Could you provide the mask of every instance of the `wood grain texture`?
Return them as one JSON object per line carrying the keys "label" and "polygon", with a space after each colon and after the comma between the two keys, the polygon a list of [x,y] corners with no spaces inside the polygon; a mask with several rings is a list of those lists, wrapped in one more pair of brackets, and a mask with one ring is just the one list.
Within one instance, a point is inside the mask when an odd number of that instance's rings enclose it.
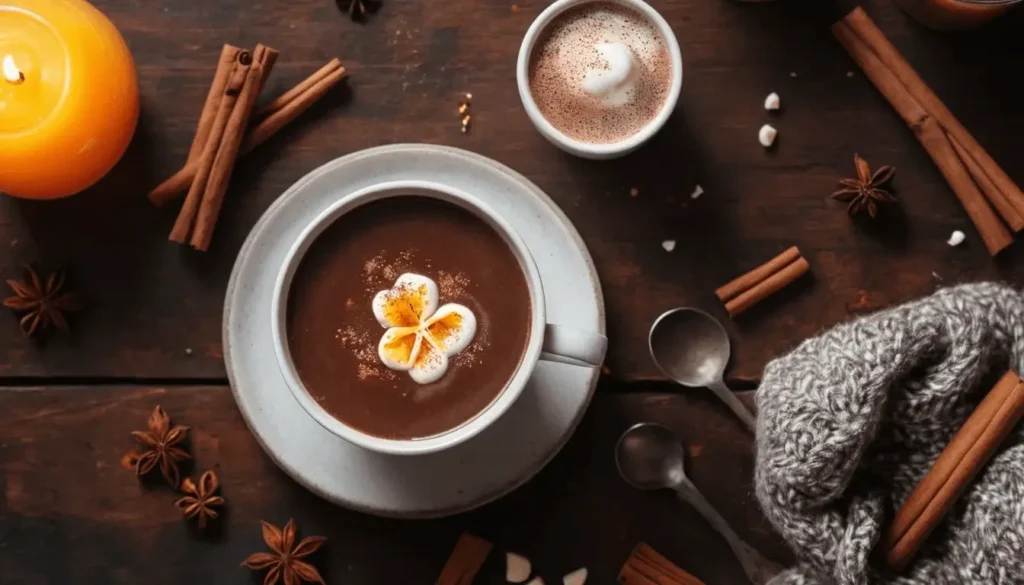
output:
{"label": "wood grain texture", "polygon": [[[139,69],[143,114],[138,133],[125,159],[111,175],[88,193],[56,202],[0,201],[0,275],[14,275],[23,261],[65,265],[93,309],[73,322],[74,338],[52,341],[43,350],[21,339],[15,318],[0,319],[0,376],[109,376],[143,378],[223,378],[219,317],[232,261],[251,226],[277,196],[306,173],[335,157],[384,143],[425,142],[463,147],[510,165],[547,191],[574,221],[594,257],[607,295],[611,375],[622,380],[659,378],[645,351],[647,327],[659,313],[677,305],[696,305],[726,318],[713,289],[796,243],[813,267],[813,277],[727,324],[735,343],[732,378],[756,379],[766,361],[817,331],[850,317],[849,305],[884,306],[929,293],[941,283],[1000,278],[1024,285],[1024,262],[1015,251],[993,263],[948,187],[905,125],[860,73],[823,25],[807,19],[793,3],[742,4],[721,0],[651,0],[674,26],[685,58],[681,106],[664,131],[638,153],[614,162],[583,161],[559,153],[534,130],[518,101],[514,67],[522,34],[547,2],[540,0],[492,1],[455,0],[389,1],[364,24],[351,23],[327,0],[265,0],[243,11],[237,2],[96,0],[127,38]],[[165,242],[177,209],[152,209],[143,194],[184,162],[222,44],[245,46],[266,43],[282,50],[265,99],[282,91],[337,55],[352,73],[345,90],[336,92],[238,165],[210,253],[196,254]],[[887,2],[873,0],[867,10],[964,124],[1017,181],[1024,180],[1018,153],[1024,128],[1012,67],[1024,57],[1020,12],[978,33],[939,36],[916,26]],[[878,228],[851,222],[829,195],[840,177],[851,176],[855,151],[875,166],[893,164],[904,214]],[[473,130],[462,136],[455,108],[466,90],[474,94]],[[756,141],[757,129],[769,120],[781,131],[777,147],[766,153]],[[770,90],[782,95],[783,112],[768,115],[760,105]],[[969,234],[963,249],[949,249],[944,242],[954,228]],[[688,196],[698,183],[706,193],[695,201]],[[675,251],[667,254],[660,243],[677,239]]]}
{"label": "wood grain texture", "polygon": [[[247,555],[263,548],[258,521],[264,519],[281,525],[293,516],[302,534],[320,534],[330,539],[316,560],[331,584],[431,583],[438,576],[459,534],[467,530],[493,541],[495,549],[475,584],[504,584],[504,550],[525,554],[548,583],[559,583],[562,575],[583,565],[589,568],[594,583],[610,583],[636,543],[645,541],[709,585],[743,583],[743,575],[726,545],[694,511],[669,493],[645,493],[631,489],[616,475],[612,452],[618,434],[641,420],[655,420],[674,427],[687,446],[692,479],[742,536],[770,557],[785,561],[788,555],[752,500],[752,439],[723,407],[700,395],[599,393],[573,440],[537,478],[510,496],[474,512],[443,520],[421,521],[384,520],[341,509],[320,500],[278,471],[246,428],[226,387],[118,387],[0,389],[0,580],[6,585],[65,583],[88,585],[213,583],[227,585],[256,583],[257,579],[237,566]],[[119,458],[131,445],[129,431],[142,426],[148,413],[159,403],[177,423],[191,426],[192,451],[199,469],[213,468],[218,472],[228,504],[221,530],[205,540],[191,531],[173,505],[175,497],[165,486],[141,487],[131,472],[120,467]]]}

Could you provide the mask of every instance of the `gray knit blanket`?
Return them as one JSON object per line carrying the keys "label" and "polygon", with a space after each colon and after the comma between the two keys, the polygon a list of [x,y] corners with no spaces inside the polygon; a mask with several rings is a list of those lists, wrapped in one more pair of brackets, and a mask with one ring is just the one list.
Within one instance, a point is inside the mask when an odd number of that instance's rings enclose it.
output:
{"label": "gray knit blanket", "polygon": [[1024,431],[1018,427],[916,555],[910,566],[898,575],[885,573],[874,549],[893,513],[904,501],[982,397],[1008,366],[1024,373],[1024,296],[1016,290],[987,282],[944,289],[924,299],[849,322],[806,341],[789,354],[768,364],[757,397],[756,495],[768,519],[795,551],[799,564],[774,578],[770,585],[883,584],[1024,584]]}

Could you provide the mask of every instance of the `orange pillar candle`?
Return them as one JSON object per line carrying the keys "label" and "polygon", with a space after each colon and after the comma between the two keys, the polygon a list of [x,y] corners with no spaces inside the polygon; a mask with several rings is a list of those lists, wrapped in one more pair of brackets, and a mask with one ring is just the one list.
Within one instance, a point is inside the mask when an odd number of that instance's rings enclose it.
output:
{"label": "orange pillar candle", "polygon": [[112,23],[98,10],[83,0],[0,0],[0,192],[24,198],[47,199],[71,195],[87,188],[104,176],[119,160],[133,135],[139,112],[138,86],[131,55],[123,39]]}

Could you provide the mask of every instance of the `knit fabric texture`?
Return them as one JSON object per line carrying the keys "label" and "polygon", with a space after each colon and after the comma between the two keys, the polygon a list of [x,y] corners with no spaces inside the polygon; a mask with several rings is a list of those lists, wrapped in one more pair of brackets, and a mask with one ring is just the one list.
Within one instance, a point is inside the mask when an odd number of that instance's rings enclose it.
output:
{"label": "knit fabric texture", "polygon": [[768,364],[757,394],[756,495],[768,519],[795,551],[799,564],[775,577],[769,585],[893,584],[920,585],[971,584],[1024,584],[1024,431],[1018,425],[902,573],[887,574],[874,550],[888,522],[988,390],[1008,367],[1024,373],[1024,295],[1004,285],[982,283],[943,289],[929,297],[840,325],[803,343],[791,353]]}

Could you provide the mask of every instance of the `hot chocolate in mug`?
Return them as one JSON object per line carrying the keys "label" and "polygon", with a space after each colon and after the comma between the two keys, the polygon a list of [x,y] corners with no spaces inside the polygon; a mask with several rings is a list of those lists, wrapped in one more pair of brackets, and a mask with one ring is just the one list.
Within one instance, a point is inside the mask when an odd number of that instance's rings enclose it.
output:
{"label": "hot chocolate in mug", "polygon": [[[509,224],[473,195],[444,185],[423,181],[398,181],[371,186],[342,197],[323,212],[305,228],[287,254],[276,281],[272,306],[272,333],[275,352],[286,384],[298,403],[325,429],[354,444],[376,452],[399,455],[417,455],[445,450],[471,439],[499,419],[518,399],[540,360],[556,361],[583,367],[599,367],[603,361],[608,339],[596,332],[583,331],[548,322],[541,275],[529,250],[522,239]],[[320,235],[341,217],[367,204],[393,198],[410,196],[428,198],[456,206],[470,213],[500,235],[517,260],[526,282],[529,295],[530,327],[519,365],[494,399],[478,413],[453,428],[429,437],[410,439],[391,439],[371,435],[345,424],[326,410],[307,390],[296,369],[287,335],[289,298],[295,275],[306,253]]]}

